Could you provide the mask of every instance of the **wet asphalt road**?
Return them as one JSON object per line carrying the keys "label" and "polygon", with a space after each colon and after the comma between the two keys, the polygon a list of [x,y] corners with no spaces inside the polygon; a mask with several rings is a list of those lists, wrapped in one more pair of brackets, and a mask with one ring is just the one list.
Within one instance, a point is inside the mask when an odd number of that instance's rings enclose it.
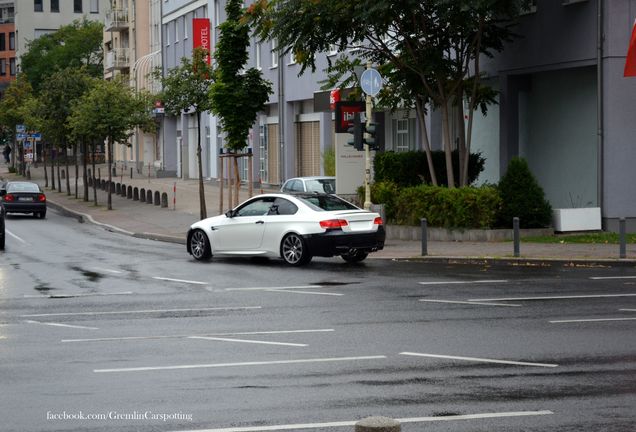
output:
{"label": "wet asphalt road", "polygon": [[349,265],[338,259],[316,259],[304,269],[290,268],[275,260],[215,259],[206,264],[193,261],[182,246],[127,237],[60,216],[50,209],[46,220],[9,215],[7,244],[0,267],[0,414],[2,431],[171,431],[204,430],[232,432],[274,430],[353,431],[352,422],[373,414],[403,419],[402,431],[636,431],[636,271],[632,268],[580,268],[451,266],[369,259],[361,265]]}

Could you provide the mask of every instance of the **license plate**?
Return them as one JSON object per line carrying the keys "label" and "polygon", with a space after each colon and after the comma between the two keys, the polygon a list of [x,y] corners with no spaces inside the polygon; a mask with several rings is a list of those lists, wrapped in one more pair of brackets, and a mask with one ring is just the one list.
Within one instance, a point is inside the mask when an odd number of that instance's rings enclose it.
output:
{"label": "license plate", "polygon": [[20,201],[33,202],[33,198],[31,197],[18,197],[18,201]]}

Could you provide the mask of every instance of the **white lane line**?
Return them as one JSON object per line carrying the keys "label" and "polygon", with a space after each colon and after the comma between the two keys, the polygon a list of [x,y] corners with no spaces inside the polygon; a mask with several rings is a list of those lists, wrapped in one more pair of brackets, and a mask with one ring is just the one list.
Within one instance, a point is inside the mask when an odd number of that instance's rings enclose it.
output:
{"label": "white lane line", "polygon": [[613,318],[591,319],[583,319],[561,320],[553,320],[548,322],[555,324],[560,323],[577,323],[596,322],[600,322],[621,321],[625,321],[636,320],[636,317],[632,317],[626,318],[628,317],[624,318]]}
{"label": "white lane line", "polygon": [[243,339],[225,338],[216,337],[198,336],[189,336],[188,339],[194,339],[216,341],[232,342],[243,343],[260,344],[271,345],[290,346],[297,347],[307,347],[307,344],[289,343],[278,342],[264,341]]}
{"label": "white lane line", "polygon": [[259,366],[270,365],[296,364],[315,363],[338,362],[354,361],[373,360],[385,359],[388,357],[382,356],[341,357],[331,358],[320,358],[292,360],[268,361],[252,362],[230,363],[202,364],[165,366],[143,367],[122,368],[104,369],[95,369],[94,373],[138,372],[147,371],[173,370],[186,369],[212,368],[233,367]]}
{"label": "white lane line", "polygon": [[299,294],[316,295],[337,296],[344,296],[344,294],[338,293],[317,292],[301,291],[294,290],[288,289],[267,289],[266,292],[290,293]]}
{"label": "white lane line", "polygon": [[558,367],[558,364],[552,364],[538,363],[526,362],[503,360],[482,358],[466,357],[442,355],[419,353],[407,352],[403,352],[399,354],[401,355],[434,358],[457,360],[465,361],[478,362],[501,364],[518,365],[523,366],[527,366],[546,367],[551,368]]}
{"label": "white lane line", "polygon": [[634,312],[636,312],[636,309],[619,309],[619,311]]}
{"label": "white lane line", "polygon": [[520,307],[523,306],[518,304],[496,303],[481,302],[473,301],[459,301],[443,300],[423,299],[419,299],[420,302],[444,303],[455,304],[467,304],[476,305],[493,306],[516,307]]}
{"label": "white lane line", "polygon": [[14,238],[20,242],[26,245],[30,244],[9,230],[7,229],[5,229],[6,234],[7,234]]}
{"label": "white lane line", "polygon": [[609,276],[607,277],[590,277],[591,280],[610,280],[629,279],[636,279],[636,276]]}
{"label": "white lane line", "polygon": [[21,315],[21,317],[41,317],[64,316],[93,316],[108,315],[131,314],[143,314],[162,313],[185,312],[195,312],[218,311],[246,310],[257,309],[261,309],[261,306],[246,306],[242,307],[236,306],[238,307],[221,307],[205,308],[183,309],[146,310],[115,311],[87,312],[71,312],[55,313],[29,314]]}
{"label": "white lane line", "polygon": [[240,336],[263,335],[282,334],[305,333],[334,332],[334,329],[311,329],[309,330],[293,330],[249,332],[242,332],[222,333],[199,335],[169,335],[147,336],[118,337],[108,338],[94,338],[90,339],[86,338],[82,339],[64,339],[60,341],[64,343],[87,342],[98,342],[121,341],[129,341],[155,339],[182,338],[188,338],[192,336],[210,337],[227,336]]}
{"label": "white lane line", "polygon": [[209,285],[209,283],[207,282],[188,280],[171,278],[163,277],[153,277],[153,279],[157,280],[173,282],[183,283],[199,285]]}
{"label": "white lane line", "polygon": [[308,289],[323,288],[323,286],[317,285],[305,285],[301,286],[277,287],[257,287],[235,288],[225,288],[225,291],[246,291],[273,290],[304,289]]}
{"label": "white lane line", "polygon": [[93,267],[93,270],[101,271],[116,274],[121,274],[124,272],[117,270],[110,269],[95,267]]}
{"label": "white lane line", "polygon": [[24,295],[23,298],[57,298],[61,299],[66,298],[85,297],[104,296],[132,295],[134,293],[130,291],[125,292],[105,293],[64,293],[45,295]]}
{"label": "white lane line", "polygon": [[98,328],[94,327],[81,326],[75,325],[64,324],[58,323],[42,322],[30,320],[27,320],[26,323],[43,325],[61,327],[70,328],[83,329],[94,330],[98,330]]}
{"label": "white lane line", "polygon": [[469,299],[468,301],[474,302],[483,301],[481,302],[515,301],[522,301],[545,300],[575,299],[605,298],[620,297],[627,297],[636,296],[636,293],[628,293],[624,294],[609,294],[587,295],[554,296],[532,297],[518,297],[496,298],[489,298]]}
{"label": "white lane line", "polygon": [[457,284],[469,284],[492,283],[503,283],[510,282],[507,280],[478,280],[474,281],[434,281],[418,282],[418,284],[423,285],[436,285]]}
{"label": "white lane line", "polygon": [[[173,431],[171,432],[260,432],[310,429],[333,428],[337,428],[354,426],[359,420],[353,420],[349,421],[341,421],[317,423],[294,424],[290,424],[263,426],[252,426],[223,428]],[[401,423],[410,423],[441,422],[467,420],[492,419],[501,418],[519,417],[542,416],[555,414],[549,410],[541,410],[539,411],[496,412],[492,413],[484,413],[444,416],[417,417],[411,418],[401,418],[395,419]]]}

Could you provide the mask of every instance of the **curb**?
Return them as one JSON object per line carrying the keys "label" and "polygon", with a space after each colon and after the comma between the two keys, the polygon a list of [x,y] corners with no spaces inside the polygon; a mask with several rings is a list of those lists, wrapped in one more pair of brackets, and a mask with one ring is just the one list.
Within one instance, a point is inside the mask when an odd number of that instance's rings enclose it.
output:
{"label": "curb", "polygon": [[501,258],[489,257],[436,256],[414,256],[406,258],[391,258],[395,261],[415,261],[424,263],[447,264],[483,265],[490,266],[527,267],[543,267],[588,268],[605,268],[612,267],[627,268],[636,267],[636,260],[632,259],[589,259],[579,258],[575,259],[553,258],[525,258],[521,257],[517,258],[505,257]]}

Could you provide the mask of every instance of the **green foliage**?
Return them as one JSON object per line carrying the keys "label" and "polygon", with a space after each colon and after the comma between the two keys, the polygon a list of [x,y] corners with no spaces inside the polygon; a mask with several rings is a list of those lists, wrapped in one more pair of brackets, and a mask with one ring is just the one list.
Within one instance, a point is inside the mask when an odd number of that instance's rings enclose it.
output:
{"label": "green foliage", "polygon": [[41,87],[47,83],[53,73],[69,68],[78,69],[84,69],[87,74],[96,78],[103,76],[103,26],[100,22],[84,19],[62,27],[53,33],[42,35],[28,44],[26,53],[21,56],[21,69],[33,87],[35,94],[39,94]]}
{"label": "green foliage", "polygon": [[[402,187],[413,186],[423,183],[431,183],[425,152],[378,152],[374,159],[374,181],[378,182],[391,181]],[[468,184],[472,184],[484,169],[485,160],[480,153],[472,153],[469,158],[468,175]],[[443,151],[432,151],[433,164],[440,185],[447,185],[445,155]],[[455,178],[458,183],[459,171],[459,160],[458,151],[454,150],[452,154]]]}
{"label": "green foliage", "polygon": [[327,176],[336,176],[335,167],[335,149],[331,148],[324,151],[322,155],[323,159],[324,174]]}
{"label": "green foliage", "polygon": [[550,204],[545,198],[544,192],[532,174],[526,160],[516,157],[509,162],[506,174],[502,177],[498,185],[499,192],[503,201],[503,205],[499,217],[499,225],[511,228],[513,217],[519,217],[521,228],[536,228],[547,227],[551,225],[552,210]]}
{"label": "green foliage", "polygon": [[211,87],[209,95],[212,102],[212,112],[220,118],[222,128],[226,135],[226,147],[235,151],[240,151],[247,146],[247,137],[249,130],[253,125],[258,112],[263,110],[264,106],[272,92],[271,83],[263,79],[260,71],[254,68],[243,71],[244,66],[248,58],[248,48],[250,44],[249,26],[241,21],[242,14],[241,9],[243,2],[239,0],[229,0],[226,5],[227,19],[220,26],[220,35],[215,53],[215,57],[218,63],[215,82]]}
{"label": "green foliage", "polygon": [[12,136],[15,134],[15,126],[24,122],[25,118],[25,113],[22,107],[28,99],[33,97],[32,95],[33,91],[31,86],[22,73],[16,79],[11,82],[5,91],[3,96],[0,100],[0,124],[8,129]]}

